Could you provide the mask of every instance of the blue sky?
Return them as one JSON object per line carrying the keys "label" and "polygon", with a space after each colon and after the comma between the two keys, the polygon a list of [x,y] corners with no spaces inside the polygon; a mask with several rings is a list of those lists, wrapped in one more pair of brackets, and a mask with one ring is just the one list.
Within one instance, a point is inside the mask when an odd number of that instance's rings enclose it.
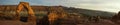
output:
{"label": "blue sky", "polygon": [[71,7],[82,8],[87,9],[96,10],[105,11],[118,13],[116,12],[120,11],[120,0],[4,0],[0,0],[0,5],[15,5],[19,4],[20,1],[23,1],[28,2],[32,5],[43,5],[50,6],[59,5]]}

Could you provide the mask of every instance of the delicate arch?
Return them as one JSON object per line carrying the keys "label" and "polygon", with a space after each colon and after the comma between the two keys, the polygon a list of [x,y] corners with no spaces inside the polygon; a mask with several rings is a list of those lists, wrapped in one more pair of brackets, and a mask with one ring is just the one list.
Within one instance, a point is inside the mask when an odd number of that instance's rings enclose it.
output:
{"label": "delicate arch", "polygon": [[16,11],[16,15],[15,20],[18,20],[19,22],[20,18],[20,13],[24,7],[25,7],[28,13],[28,17],[27,22],[33,22],[31,23],[36,24],[36,16],[35,16],[33,11],[31,7],[30,7],[28,2],[20,2],[20,3],[17,8]]}

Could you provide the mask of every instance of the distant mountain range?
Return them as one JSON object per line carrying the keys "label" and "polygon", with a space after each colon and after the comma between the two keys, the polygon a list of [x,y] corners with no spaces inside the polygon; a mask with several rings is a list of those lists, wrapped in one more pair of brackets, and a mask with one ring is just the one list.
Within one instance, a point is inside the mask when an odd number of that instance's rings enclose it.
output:
{"label": "distant mountain range", "polygon": [[84,14],[90,16],[98,16],[107,17],[111,17],[115,15],[116,14],[118,13],[116,13],[108,12],[104,11],[92,10],[80,8],[68,7],[64,7],[64,8],[67,12],[74,13]]}

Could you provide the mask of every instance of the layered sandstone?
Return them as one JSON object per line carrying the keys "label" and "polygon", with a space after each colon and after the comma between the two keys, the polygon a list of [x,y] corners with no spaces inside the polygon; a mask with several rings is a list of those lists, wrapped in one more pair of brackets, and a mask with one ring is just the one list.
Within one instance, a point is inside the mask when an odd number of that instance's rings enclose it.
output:
{"label": "layered sandstone", "polygon": [[30,7],[28,2],[20,2],[20,3],[17,8],[16,11],[16,15],[14,20],[15,20],[19,21],[20,19],[20,14],[19,13],[24,9],[22,8],[26,8],[27,11],[29,16],[28,17],[27,23],[28,22],[32,22],[32,24],[36,25],[36,15],[35,17],[32,7],[31,9],[31,5]]}
{"label": "layered sandstone", "polygon": [[54,23],[56,22],[54,21],[58,21],[56,20],[61,19],[65,17],[66,15],[67,17],[67,15],[61,6],[57,6],[59,7],[49,7],[48,12],[48,19],[50,23],[50,25],[56,25]]}

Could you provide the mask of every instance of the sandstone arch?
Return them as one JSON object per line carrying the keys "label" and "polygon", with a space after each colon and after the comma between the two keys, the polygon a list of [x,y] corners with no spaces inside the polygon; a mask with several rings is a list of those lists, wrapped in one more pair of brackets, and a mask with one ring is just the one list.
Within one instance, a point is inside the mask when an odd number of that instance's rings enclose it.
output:
{"label": "sandstone arch", "polygon": [[16,15],[15,20],[19,21],[20,19],[20,14],[19,14],[22,10],[24,7],[25,7],[28,12],[28,17],[27,22],[31,22],[35,25],[36,25],[36,16],[35,16],[33,11],[31,7],[30,7],[28,2],[20,2],[16,10]]}

